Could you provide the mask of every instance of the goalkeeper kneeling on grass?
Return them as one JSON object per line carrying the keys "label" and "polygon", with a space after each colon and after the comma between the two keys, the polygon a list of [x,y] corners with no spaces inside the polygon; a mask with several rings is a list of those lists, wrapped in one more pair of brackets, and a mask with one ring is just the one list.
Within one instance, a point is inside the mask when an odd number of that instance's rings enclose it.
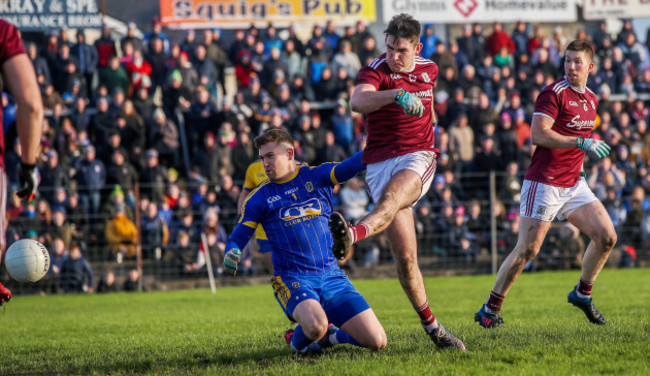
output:
{"label": "goalkeeper kneeling on grass", "polygon": [[342,270],[338,267],[337,260],[347,257],[347,250],[337,255],[332,254],[333,240],[327,224],[331,211],[332,190],[335,185],[348,180],[364,169],[361,159],[361,152],[340,163],[326,163],[314,168],[294,160],[293,140],[285,129],[277,128],[268,130],[254,140],[268,180],[261,183],[250,193],[244,202],[239,220],[226,246],[227,252],[224,259],[224,268],[227,273],[235,274],[241,257],[241,250],[246,244],[258,225],[262,225],[266,231],[271,245],[274,274],[272,281],[275,296],[281,307],[290,320],[298,323],[297,328],[287,330],[284,336],[288,344],[296,351],[303,354],[321,353],[323,348],[342,343],[378,350],[386,346],[387,340],[384,328],[362,295],[356,290]]}

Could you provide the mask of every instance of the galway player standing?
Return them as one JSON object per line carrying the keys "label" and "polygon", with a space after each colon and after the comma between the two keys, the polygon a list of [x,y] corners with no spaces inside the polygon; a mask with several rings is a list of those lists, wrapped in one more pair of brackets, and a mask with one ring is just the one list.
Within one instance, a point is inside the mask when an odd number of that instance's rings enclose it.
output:
{"label": "galway player standing", "polygon": [[366,182],[376,206],[373,210],[355,226],[350,227],[339,213],[332,213],[329,225],[335,241],[333,251],[337,257],[344,258],[352,244],[364,238],[378,233],[386,229],[401,285],[420,318],[423,327],[438,347],[465,350],[463,343],[445,329],[431,312],[417,258],[417,245],[412,206],[429,190],[436,167],[436,157],[439,152],[434,146],[435,115],[433,109],[433,93],[439,70],[435,63],[419,56],[422,46],[419,40],[421,29],[420,23],[408,14],[400,14],[393,17],[384,33],[387,52],[374,60],[360,71],[357,84],[351,99],[351,106],[354,111],[366,114],[368,138],[362,161],[367,165]]}
{"label": "galway player standing", "polygon": [[[36,192],[38,181],[35,167],[43,118],[43,110],[41,96],[32,64],[24,49],[22,40],[15,26],[0,18],[0,71],[17,104],[16,125],[21,144],[22,152],[20,171],[20,190],[16,193],[19,197],[31,199]],[[0,132],[0,257],[4,250],[5,244],[7,180],[4,161],[4,133]],[[11,292],[0,283],[0,305],[10,300],[12,296]],[[2,114],[0,110],[0,124],[2,124]]]}
{"label": "galway player standing", "polygon": [[266,131],[254,140],[268,178],[249,193],[243,204],[239,221],[228,241],[224,261],[225,270],[232,274],[236,272],[242,249],[259,225],[263,225],[272,249],[274,272],[272,280],[275,296],[287,316],[299,324],[295,330],[289,329],[284,337],[294,350],[300,353],[320,352],[322,347],[326,347],[339,343],[345,343],[377,350],[386,346],[386,334],[378,319],[362,295],[358,293],[338,264],[331,251],[333,241],[327,228],[327,219],[332,210],[331,202],[333,186],[349,179],[364,169],[360,153],[340,163],[325,163],[316,167],[295,163],[293,141],[287,130],[275,128]]}
{"label": "galway player standing", "polygon": [[568,45],[565,55],[565,76],[545,88],[539,96],[536,102],[531,131],[532,142],[536,147],[522,187],[518,243],[499,269],[496,281],[487,302],[474,316],[482,327],[491,328],[502,326],[503,321],[500,316],[502,302],[526,264],[537,255],[553,219],[567,219],[592,239],[584,255],[581,277],[577,285],[568,295],[568,302],[584,311],[590,322],[597,324],[605,324],[605,318],[593,305],[591,295],[592,286],[617,240],[617,236],[609,215],[581,177],[581,171],[585,153],[595,158],[603,158],[609,155],[610,147],[602,141],[590,137],[596,120],[598,101],[596,95],[586,87],[589,72],[593,67],[593,49],[587,41],[575,40]]}

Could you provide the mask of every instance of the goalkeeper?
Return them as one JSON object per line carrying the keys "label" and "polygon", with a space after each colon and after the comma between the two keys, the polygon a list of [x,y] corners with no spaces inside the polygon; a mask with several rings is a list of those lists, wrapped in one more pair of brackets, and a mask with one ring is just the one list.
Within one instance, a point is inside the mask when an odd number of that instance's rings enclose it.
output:
{"label": "goalkeeper", "polygon": [[503,322],[500,313],[502,302],[526,264],[537,255],[554,218],[566,219],[591,238],[583,259],[581,276],[576,286],[568,293],[568,302],[583,311],[590,322],[601,325],[606,323],[605,317],[594,306],[591,296],[592,287],[617,239],[615,229],[606,210],[581,177],[581,170],[586,153],[594,160],[609,156],[610,147],[599,139],[591,138],[597,114],[598,98],[586,85],[589,74],[594,65],[592,61],[594,52],[590,44],[583,40],[574,40],[566,49],[564,66],[565,76],[546,87],[537,98],[532,122],[531,137],[535,150],[522,187],[521,197],[518,241],[514,249],[502,263],[488,300],[475,315],[475,320],[484,328],[493,328],[501,326]]}
{"label": "goalkeeper", "polygon": [[361,152],[340,163],[326,163],[316,167],[296,163],[292,138],[286,130],[278,128],[268,130],[254,140],[268,179],[252,190],[244,202],[238,222],[227,244],[224,265],[226,272],[235,275],[242,250],[259,224],[264,227],[271,245],[274,270],[272,281],[275,297],[290,320],[297,322],[298,326],[285,332],[285,339],[294,350],[302,354],[320,353],[324,347],[345,343],[377,350],[386,346],[387,341],[385,331],[372,309],[337,264],[337,258],[342,259],[347,253],[333,255],[332,250],[333,239],[328,229],[328,218],[332,210],[331,202],[333,186],[349,179],[364,169],[361,159]]}

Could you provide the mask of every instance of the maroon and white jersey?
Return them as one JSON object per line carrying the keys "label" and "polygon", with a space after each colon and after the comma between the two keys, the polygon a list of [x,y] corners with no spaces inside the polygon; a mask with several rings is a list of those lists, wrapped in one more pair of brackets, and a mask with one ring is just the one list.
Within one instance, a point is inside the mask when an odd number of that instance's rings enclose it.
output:
{"label": "maroon and white jersey", "polygon": [[[23,44],[15,26],[0,18],[0,67],[2,67],[6,61],[17,55],[26,53]],[[4,170],[4,156],[5,152],[4,137],[4,132],[0,132],[0,167]],[[2,111],[0,111],[0,126],[2,123]]]}
{"label": "maroon and white jersey", "polygon": [[434,129],[432,124],[433,118],[432,110],[433,92],[438,75],[438,66],[430,60],[415,56],[415,68],[410,72],[393,72],[386,61],[386,54],[384,53],[362,69],[358,76],[357,84],[369,84],[373,86],[379,91],[394,89],[403,89],[419,97],[424,105],[424,109],[422,118],[405,115],[402,107],[394,103],[382,107],[376,111],[366,114],[368,139],[363,155],[363,164],[369,164],[378,162],[417,151],[427,150],[439,152],[434,146]]}
{"label": "maroon and white jersey", "polygon": [[[570,85],[566,78],[562,78],[547,86],[539,95],[535,105],[534,115],[544,116],[555,121],[551,129],[563,135],[574,136],[585,138],[589,138],[594,127],[597,114],[598,100],[595,94],[587,88],[582,92]],[[537,146],[533,155],[531,163],[525,175],[525,179],[559,187],[573,187],[579,179],[585,152],[579,148],[555,149]]]}

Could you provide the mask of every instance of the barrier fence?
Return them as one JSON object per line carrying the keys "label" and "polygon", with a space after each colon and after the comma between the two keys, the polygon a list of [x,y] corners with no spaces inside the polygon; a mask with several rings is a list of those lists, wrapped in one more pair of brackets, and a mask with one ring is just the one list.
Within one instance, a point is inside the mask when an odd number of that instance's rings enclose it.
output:
{"label": "barrier fence", "polygon": [[[251,241],[244,251],[239,275],[235,277],[223,275],[222,264],[226,239],[232,231],[237,217],[238,181],[233,187],[176,182],[168,187],[139,185],[117,189],[112,185],[93,190],[82,187],[68,188],[40,187],[40,197],[21,208],[17,199],[8,204],[9,225],[7,229],[8,246],[18,238],[34,237],[46,245],[52,255],[53,267],[47,277],[35,284],[19,284],[11,279],[0,265],[0,278],[15,294],[60,292],[60,276],[54,266],[61,266],[57,250],[67,252],[73,244],[78,244],[94,273],[93,289],[111,271],[116,276],[118,291],[128,279],[132,290],[134,285],[140,290],[208,287],[208,278],[206,257],[210,258],[217,285],[267,282],[270,271],[263,256],[256,252],[255,242]],[[425,197],[414,209],[420,267],[425,275],[495,273],[499,265],[516,244],[518,232],[519,192],[520,177],[491,173],[458,174],[458,182],[436,182]],[[645,225],[650,210],[639,212],[627,196],[618,199],[620,208],[630,207],[624,220],[615,220],[619,240],[608,262],[607,267],[645,266],[650,260],[650,243]],[[578,268],[589,239],[565,222],[554,222],[538,257],[525,268],[530,271]],[[356,244],[349,258],[340,265],[353,277],[368,278],[394,276],[391,253],[384,235],[379,235]],[[354,221],[364,214],[350,211],[338,197],[336,210],[343,212],[349,220]],[[162,194],[163,199],[159,204],[148,199]],[[207,248],[201,244],[202,234],[206,235]]]}

